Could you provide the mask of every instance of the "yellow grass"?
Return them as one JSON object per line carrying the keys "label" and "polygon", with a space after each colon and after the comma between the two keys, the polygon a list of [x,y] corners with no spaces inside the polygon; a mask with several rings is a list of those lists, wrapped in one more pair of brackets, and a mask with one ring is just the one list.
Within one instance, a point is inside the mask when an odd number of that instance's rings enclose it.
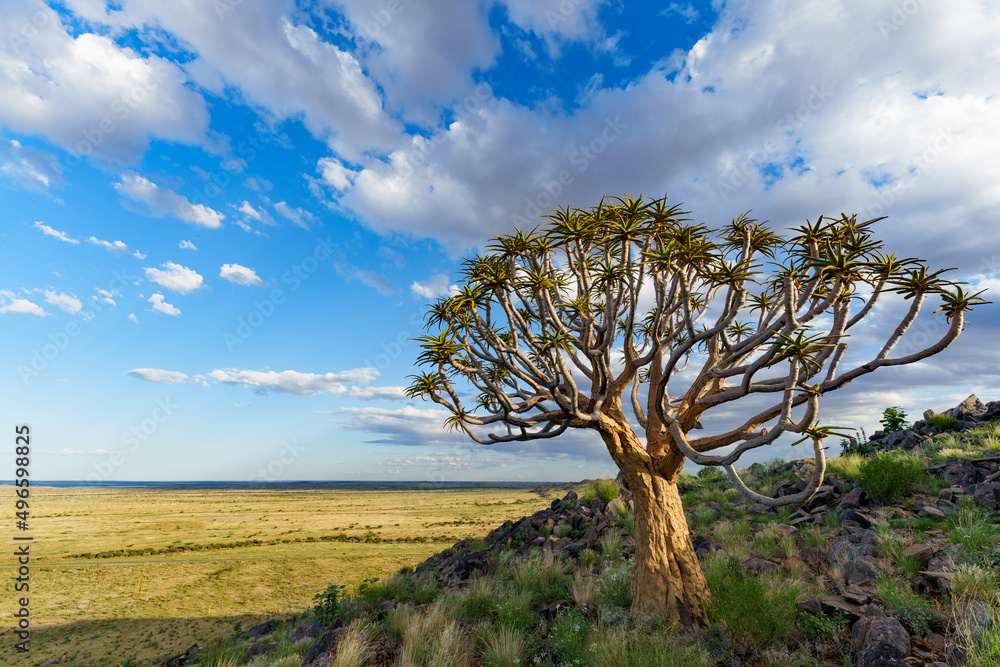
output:
{"label": "yellow grass", "polygon": [[[334,583],[354,586],[366,577],[381,577],[418,562],[464,537],[480,537],[507,519],[518,518],[548,505],[550,501],[529,489],[422,490],[296,489],[64,489],[32,487],[32,572],[31,587],[32,650],[29,656],[13,651],[14,637],[7,623],[0,635],[0,665],[36,665],[67,653],[71,665],[119,665],[128,658],[152,662],[180,652],[195,642],[203,646],[230,632],[237,621],[246,626],[312,608],[312,596]],[[123,549],[148,555],[106,557],[82,556]],[[341,536],[382,542],[321,541],[323,537]],[[215,546],[256,539],[263,544],[231,548]],[[12,531],[8,525],[0,539],[11,545]],[[14,611],[9,593],[5,613]]]}

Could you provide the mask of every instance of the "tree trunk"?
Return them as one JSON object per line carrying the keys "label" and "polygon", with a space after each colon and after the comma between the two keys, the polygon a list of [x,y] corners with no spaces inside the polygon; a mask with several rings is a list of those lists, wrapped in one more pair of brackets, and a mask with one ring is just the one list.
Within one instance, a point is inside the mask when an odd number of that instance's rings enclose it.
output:
{"label": "tree trunk", "polygon": [[640,468],[625,472],[635,506],[635,587],[632,606],[633,615],[643,613],[659,616],[666,615],[671,622],[687,628],[703,624],[708,593],[706,581],[694,549],[676,482]]}
{"label": "tree trunk", "polygon": [[617,404],[611,403],[600,423],[599,430],[610,454],[624,474],[633,497],[635,517],[635,585],[632,607],[633,615],[644,613],[661,617],[665,616],[673,623],[687,628],[704,624],[708,594],[707,583],[694,549],[676,481],[685,460],[676,447],[662,438],[659,432],[647,432],[647,443],[654,454],[644,451],[640,442],[626,422]]}

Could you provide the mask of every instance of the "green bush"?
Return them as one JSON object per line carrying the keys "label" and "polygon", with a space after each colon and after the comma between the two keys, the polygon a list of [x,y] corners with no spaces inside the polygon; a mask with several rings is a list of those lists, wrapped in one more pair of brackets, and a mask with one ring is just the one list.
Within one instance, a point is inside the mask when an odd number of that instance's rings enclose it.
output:
{"label": "green bush", "polygon": [[883,452],[870,457],[861,463],[859,467],[858,485],[873,498],[883,503],[889,503],[897,500],[912,490],[923,474],[922,470],[923,464],[915,459],[896,458],[891,453]]}
{"label": "green bush", "polygon": [[339,613],[341,605],[345,598],[346,585],[329,585],[326,590],[321,593],[316,594],[313,599],[316,603],[313,608],[314,615],[319,623],[323,625],[329,625]]}
{"label": "green bush", "polygon": [[705,573],[710,590],[712,615],[721,621],[734,641],[763,649],[775,644],[784,639],[795,626],[798,613],[795,603],[799,592],[791,587],[766,588],[760,580],[746,572],[741,563],[735,559],[710,561]]}
{"label": "green bush", "polygon": [[618,489],[617,480],[607,478],[590,482],[585,491],[583,497],[584,501],[589,502],[595,498],[599,498],[606,502],[618,497]]}
{"label": "green bush", "polygon": [[828,617],[824,614],[818,615],[806,612],[800,612],[797,625],[807,636],[831,640],[835,638],[850,626],[850,617],[842,610],[838,610],[834,615]]}
{"label": "green bush", "polygon": [[711,483],[722,481],[725,477],[725,473],[717,467],[713,466],[705,466],[700,468],[697,474],[697,478]]}
{"label": "green bush", "polygon": [[883,426],[883,432],[887,434],[904,430],[907,428],[906,414],[898,405],[893,407],[886,408],[880,421]]}
{"label": "green bush", "polygon": [[946,430],[953,427],[957,420],[955,416],[944,414],[933,414],[930,418],[931,423],[939,430]]}

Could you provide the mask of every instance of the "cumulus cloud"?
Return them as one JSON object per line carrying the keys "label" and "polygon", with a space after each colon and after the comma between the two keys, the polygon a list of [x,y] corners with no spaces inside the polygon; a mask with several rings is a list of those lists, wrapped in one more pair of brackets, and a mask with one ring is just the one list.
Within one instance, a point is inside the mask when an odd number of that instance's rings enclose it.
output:
{"label": "cumulus cloud", "polygon": [[423,282],[415,281],[410,288],[412,293],[415,297],[430,300],[453,293],[457,290],[457,286],[450,284],[447,274],[435,274]]}
{"label": "cumulus cloud", "polygon": [[40,230],[43,234],[71,244],[79,244],[79,241],[70,237],[64,232],[53,228],[37,220],[34,224],[35,228]]}
{"label": "cumulus cloud", "polygon": [[201,288],[203,284],[203,277],[195,271],[181,265],[169,261],[162,264],[164,269],[148,267],[144,269],[147,278],[165,288],[184,294]]}
{"label": "cumulus cloud", "polygon": [[199,250],[198,249],[193,242],[186,240],[182,240],[179,244],[179,248],[184,249],[189,249],[195,251]]}
{"label": "cumulus cloud", "polygon": [[42,307],[26,299],[19,297],[13,292],[4,290],[0,290],[0,313],[13,313],[30,314],[38,316],[44,316],[47,314]]}
{"label": "cumulus cloud", "polygon": [[[87,156],[125,163],[136,161],[148,146],[150,137],[207,147],[208,112],[204,99],[187,84],[187,77],[176,63],[155,55],[144,56],[131,48],[120,46],[109,35],[78,31],[41,0],[10,0],[0,5],[0,25],[14,26],[43,24],[28,40],[12,28],[0,45],[0,88],[6,92],[0,99],[0,115],[8,129],[27,135],[40,135],[70,152],[70,158],[78,162]],[[27,178],[52,183],[53,170],[28,168]]]}
{"label": "cumulus cloud", "polygon": [[254,270],[237,264],[225,264],[221,266],[220,277],[239,285],[249,285],[261,287],[267,285],[264,281],[260,279]]}
{"label": "cumulus cloud", "polygon": [[152,306],[152,310],[171,316],[177,316],[181,314],[180,310],[171,304],[165,302],[164,299],[165,299],[164,295],[157,293],[153,293],[147,300]]}
{"label": "cumulus cloud", "polygon": [[133,322],[137,324],[139,324],[139,320],[138,319],[134,313],[130,313],[127,318],[128,319]]}
{"label": "cumulus cloud", "polygon": [[168,384],[185,382],[189,376],[180,372],[160,369],[144,368],[137,368],[126,372],[126,374],[143,380],[151,382]]}
{"label": "cumulus cloud", "polygon": [[46,302],[56,306],[65,312],[74,313],[80,312],[82,308],[82,302],[74,296],[68,294],[47,290],[44,292]]}
{"label": "cumulus cloud", "polygon": [[118,192],[132,200],[145,205],[147,214],[156,217],[173,217],[197,226],[213,229],[221,227],[226,215],[202,204],[193,204],[185,197],[166,188],[161,187],[144,177],[134,172],[126,172],[121,176],[121,180],[113,186]]}
{"label": "cumulus cloud", "polygon": [[228,384],[240,384],[245,386],[305,396],[323,393],[341,393],[347,390],[346,384],[371,381],[379,375],[375,368],[358,368],[337,373],[315,374],[287,370],[283,372],[242,370],[230,368],[214,370],[207,376],[217,381]]}

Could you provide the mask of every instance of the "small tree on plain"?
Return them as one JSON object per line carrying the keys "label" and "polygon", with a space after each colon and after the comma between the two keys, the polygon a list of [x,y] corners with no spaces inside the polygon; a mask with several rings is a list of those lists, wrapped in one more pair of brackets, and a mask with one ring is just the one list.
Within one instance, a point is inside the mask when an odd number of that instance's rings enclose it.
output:
{"label": "small tree on plain", "polygon": [[[556,438],[571,428],[596,430],[629,484],[636,508],[634,612],[662,614],[685,627],[703,622],[708,587],[694,551],[676,482],[686,459],[723,468],[739,489],[755,501],[773,506],[808,500],[822,483],[825,470],[823,439],[835,430],[818,424],[819,397],[879,368],[917,362],[947,348],[962,332],[964,313],[983,300],[927,269],[922,261],[883,254],[870,229],[876,220],[860,222],[852,215],[807,222],[786,238],[742,215],[720,231],[688,222],[683,211],[661,199],[611,198],[588,210],[556,210],[535,230],[496,237],[486,253],[465,260],[461,290],[431,305],[419,363],[431,369],[415,376],[407,394],[431,399],[451,411],[446,427],[460,428],[481,444]],[[745,452],[773,443],[786,432],[812,444],[815,468],[805,491],[775,500],[752,491],[739,477],[735,464]],[[867,362],[844,368],[850,333],[890,291],[902,294],[910,303],[899,324]],[[940,341],[900,356],[891,355],[931,294],[940,295],[949,326]],[[763,395],[769,405],[730,430],[693,438],[704,414],[756,394]]]}

